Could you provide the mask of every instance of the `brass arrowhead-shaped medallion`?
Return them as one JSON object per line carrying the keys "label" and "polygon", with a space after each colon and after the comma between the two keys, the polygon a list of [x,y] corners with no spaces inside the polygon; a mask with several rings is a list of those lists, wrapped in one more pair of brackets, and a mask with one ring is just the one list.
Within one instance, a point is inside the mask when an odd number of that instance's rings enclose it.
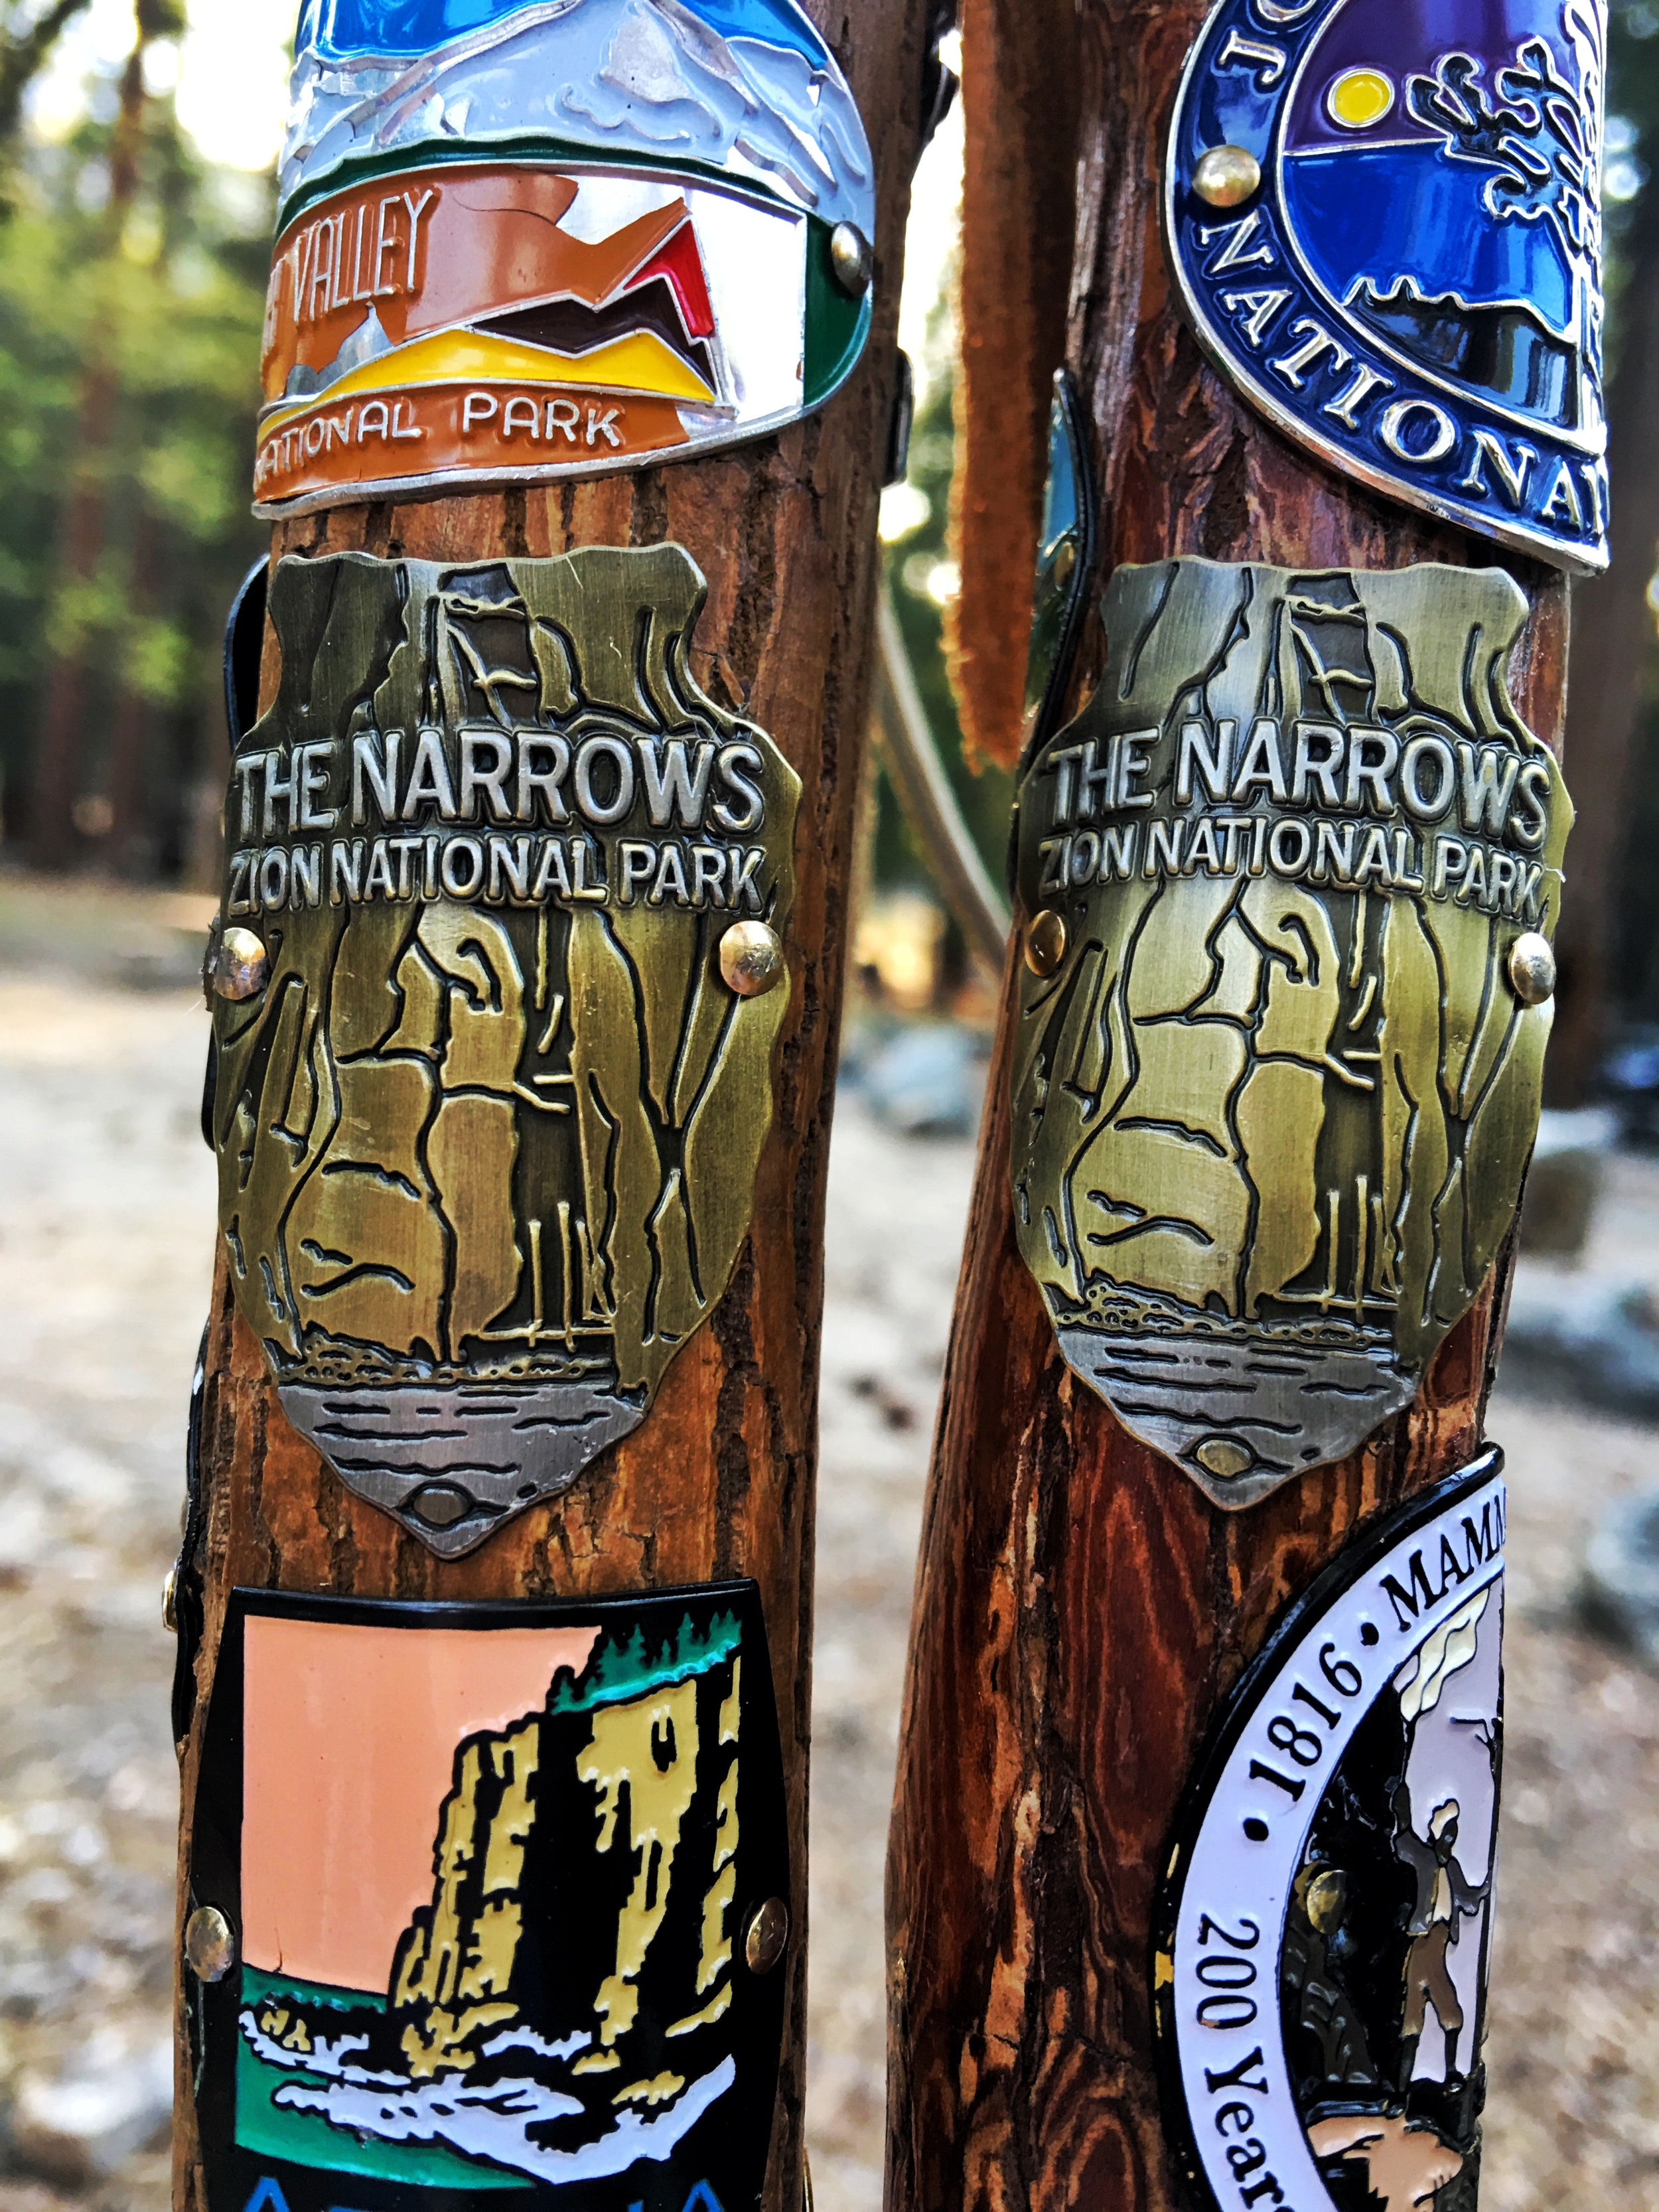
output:
{"label": "brass arrowhead-shaped medallion", "polygon": [[[667,1363],[723,1293],[749,1225],[756,1169],[771,1115],[770,1053],[786,1012],[797,777],[766,733],[702,693],[688,652],[707,586],[687,553],[672,544],[447,568],[350,555],[281,562],[270,593],[283,665],[279,696],[234,755],[223,924],[259,939],[266,963],[251,995],[216,1001],[221,1218],[239,1304],[267,1352],[287,1415],[355,1489],[447,1557],[471,1550],[510,1515],[566,1489],[598,1451],[638,1425]],[[767,939],[763,975],[751,948],[727,981],[721,947],[734,927]]]}
{"label": "brass arrowhead-shaped medallion", "polygon": [[1535,1129],[1550,1014],[1547,974],[1571,811],[1553,757],[1515,714],[1504,675],[1528,607],[1507,574],[1421,565],[1397,573],[1296,571],[1187,560],[1119,568],[1104,593],[1105,672],[1091,700],[1028,764],[1018,792],[1018,886],[1027,927],[1013,1080],[1012,1175],[1018,1234],[1069,1364],[1136,1434],[1177,1462],[1218,1504],[1247,1506],[1301,1471],[1340,1457],[1411,1398],[1433,1349],[1474,1301],[1513,1218]]}

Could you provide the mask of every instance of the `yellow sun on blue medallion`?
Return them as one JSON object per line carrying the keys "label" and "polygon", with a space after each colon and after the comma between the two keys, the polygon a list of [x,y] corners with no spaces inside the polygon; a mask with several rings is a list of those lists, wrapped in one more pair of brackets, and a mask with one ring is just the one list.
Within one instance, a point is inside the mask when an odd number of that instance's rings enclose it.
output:
{"label": "yellow sun on blue medallion", "polygon": [[1342,71],[1328,86],[1324,100],[1330,119],[1344,129],[1353,131],[1364,130],[1382,120],[1394,107],[1396,89],[1389,77],[1376,68],[1358,67]]}
{"label": "yellow sun on blue medallion", "polygon": [[[1211,360],[1278,425],[1323,458],[1395,497],[1584,574],[1604,568],[1607,552],[1601,237],[1562,180],[1601,160],[1607,0],[1212,0],[1184,72],[1170,136],[1164,209],[1177,292]],[[1213,187],[1223,165],[1260,178],[1227,200],[1224,229]]]}

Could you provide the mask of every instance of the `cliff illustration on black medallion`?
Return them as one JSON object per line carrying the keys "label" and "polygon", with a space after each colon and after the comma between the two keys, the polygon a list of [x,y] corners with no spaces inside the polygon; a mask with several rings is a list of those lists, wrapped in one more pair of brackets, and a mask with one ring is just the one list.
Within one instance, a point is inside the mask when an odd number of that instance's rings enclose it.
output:
{"label": "cliff illustration on black medallion", "polygon": [[1490,1449],[1465,1470],[1368,1527],[1285,1616],[1231,1698],[1180,1813],[1156,1907],[1152,1981],[1160,2073],[1171,2147],[1199,2202],[1221,2212],[1292,2206],[1304,2212],[1475,2212],[1480,2171],[1486,2000],[1501,1760],[1504,1491],[1501,1454]]}
{"label": "cliff illustration on black medallion", "polygon": [[1170,263],[1200,339],[1223,374],[1284,431],[1376,489],[1581,574],[1607,563],[1601,191],[1607,15],[1605,0],[1218,0],[1192,51],[1180,91],[1166,169],[1164,216]]}
{"label": "cliff illustration on black medallion", "polygon": [[857,107],[833,53],[798,0],[305,0],[299,21],[265,328],[255,486],[259,514],[274,516],[388,491],[505,479],[518,483],[635,466],[773,431],[820,404],[852,372],[871,326],[874,168]]}
{"label": "cliff illustration on black medallion", "polygon": [[1430,1354],[1475,1298],[1512,1219],[1537,1123],[1569,805],[1554,759],[1516,715],[1504,676],[1528,606],[1506,574],[1420,565],[1400,573],[1304,572],[1185,560],[1117,569],[1103,597],[1104,676],[1076,720],[1037,744],[1018,787],[1017,873],[1026,933],[1012,1079],[1012,1168],[1018,1237],[1069,1364],[1133,1431],[1176,1462],[1220,1506],[1247,1507],[1294,1475],[1343,1455],[1413,1397]]}
{"label": "cliff illustration on black medallion", "polygon": [[210,963],[218,1058],[213,1112],[222,1222],[238,1304],[269,1358],[286,1414],[347,1482],[447,1557],[470,1551],[510,1515],[567,1488],[597,1451],[639,1425],[666,1364],[721,1297],[749,1227],[757,1165],[771,1118],[771,1053],[790,998],[786,954],[799,780],[766,733],[700,690],[689,656],[706,585],[688,554],[674,544],[454,568],[346,555],[279,563],[270,602],[283,663],[276,700],[233,753],[223,921]]}
{"label": "cliff illustration on black medallion", "polygon": [[789,1861],[779,1741],[758,1589],[749,1582],[592,1602],[431,1607],[234,1592],[215,1680],[194,1809],[184,1987],[210,2212],[455,2212],[480,2204],[580,2206],[582,2212],[739,2212],[759,2204],[770,2137],[787,1972]]}

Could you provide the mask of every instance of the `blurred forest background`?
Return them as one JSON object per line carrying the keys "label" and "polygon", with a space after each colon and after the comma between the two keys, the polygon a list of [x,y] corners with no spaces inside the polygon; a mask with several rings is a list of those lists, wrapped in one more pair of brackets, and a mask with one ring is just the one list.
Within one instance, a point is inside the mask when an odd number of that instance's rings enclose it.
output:
{"label": "blurred forest background", "polygon": [[[222,621],[238,581],[267,541],[248,513],[258,358],[273,204],[272,174],[252,167],[280,110],[282,63],[265,0],[0,0],[0,865],[212,890],[226,755],[219,655]],[[1613,7],[1606,173],[1615,563],[1609,579],[1576,590],[1567,767],[1577,809],[1552,1080],[1558,1105],[1583,1103],[1610,1043],[1659,1040],[1659,0],[1622,0]],[[925,701],[966,815],[994,875],[1000,871],[1010,784],[997,770],[976,777],[964,763],[941,646],[956,577],[947,544],[951,426],[951,210],[961,138],[948,125],[930,150],[913,231],[903,338],[917,366],[919,401],[908,482],[887,493],[882,514],[896,605]],[[877,887],[932,897],[924,858],[884,784],[878,791],[873,860]],[[179,55],[211,21],[222,45],[217,95],[181,120]],[[937,996],[947,997],[966,970],[958,933],[939,918]]]}
{"label": "blurred forest background", "polygon": [[76,102],[43,122],[38,93],[88,11],[89,0],[9,0],[0,14],[0,793],[6,855],[50,870],[94,868],[132,880],[211,884],[224,749],[219,640],[231,592],[267,537],[247,512],[258,361],[274,200],[270,179],[209,161],[180,124],[172,85],[185,20],[182,0],[138,0],[126,55],[89,71]]}

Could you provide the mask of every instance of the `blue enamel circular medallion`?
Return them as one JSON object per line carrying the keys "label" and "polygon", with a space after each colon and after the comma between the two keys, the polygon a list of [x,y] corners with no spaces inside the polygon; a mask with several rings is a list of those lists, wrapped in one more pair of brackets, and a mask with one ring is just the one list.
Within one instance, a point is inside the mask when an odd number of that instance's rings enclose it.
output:
{"label": "blue enamel circular medallion", "polygon": [[[1582,574],[1607,565],[1600,193],[1605,27],[1603,0],[1220,0],[1194,47],[1181,90],[1166,175],[1165,228],[1178,285],[1203,343],[1223,373],[1287,433],[1377,489]],[[1225,143],[1258,160],[1264,180],[1253,202],[1221,216],[1194,190],[1194,170],[1207,150]]]}

